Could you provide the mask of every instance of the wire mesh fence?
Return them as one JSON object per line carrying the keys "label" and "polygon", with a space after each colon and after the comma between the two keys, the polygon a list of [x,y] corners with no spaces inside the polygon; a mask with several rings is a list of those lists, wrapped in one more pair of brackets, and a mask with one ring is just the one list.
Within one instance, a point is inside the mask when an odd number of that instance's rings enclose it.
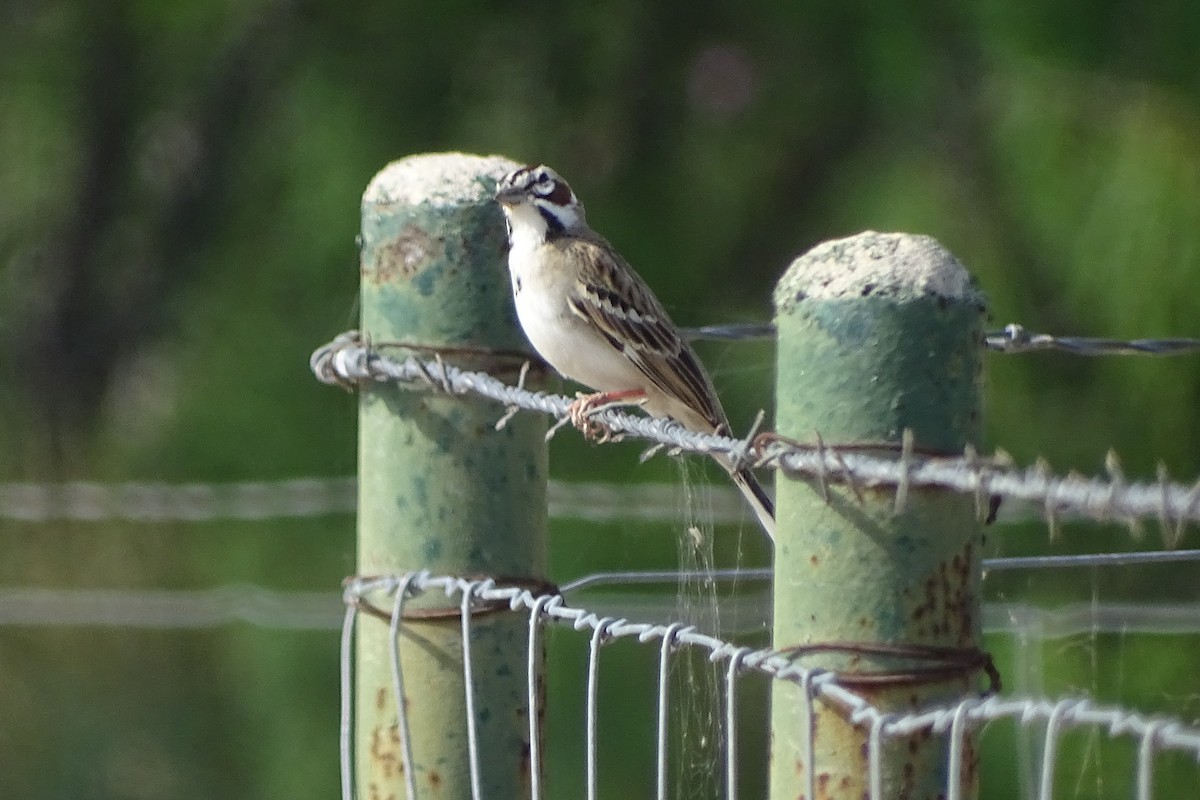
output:
{"label": "wire mesh fence", "polygon": [[[542,752],[536,670],[538,648],[544,625],[564,624],[588,636],[585,725],[587,733],[586,797],[597,797],[597,683],[601,649],[616,639],[628,638],[659,648],[657,730],[654,736],[657,798],[668,797],[666,736],[668,667],[674,651],[687,648],[699,650],[713,663],[723,665],[725,680],[722,702],[727,735],[724,745],[725,798],[738,798],[737,688],[742,675],[753,672],[800,685],[807,702],[795,711],[809,721],[810,745],[814,702],[833,704],[854,724],[870,730],[867,759],[871,800],[884,798],[881,752],[887,740],[922,733],[948,738],[947,798],[960,797],[963,737],[983,724],[1004,721],[1020,726],[1043,725],[1044,746],[1038,797],[1052,797],[1059,737],[1073,728],[1093,727],[1114,738],[1128,738],[1138,747],[1133,776],[1139,800],[1152,797],[1154,757],[1160,752],[1179,751],[1200,762],[1200,728],[1166,716],[1150,716],[1080,698],[971,696],[952,704],[933,706],[909,712],[881,712],[866,695],[841,685],[836,674],[802,667],[791,653],[736,645],[679,623],[642,623],[600,614],[568,604],[561,593],[537,595],[527,589],[498,587],[493,579],[475,580],[419,572],[393,577],[353,580],[346,588],[341,660],[343,797],[353,798],[350,688],[352,635],[356,624],[373,624],[359,613],[368,606],[386,619],[394,643],[391,664],[395,697],[407,697],[400,665],[404,603],[425,592],[439,592],[460,604],[464,663],[463,685],[469,710],[473,684],[471,654],[472,619],[482,603],[501,602],[512,612],[529,615],[528,697],[532,798],[544,797],[540,781]],[[400,703],[398,722],[410,798],[418,797],[405,704]],[[815,797],[819,764],[807,771],[809,797]],[[478,759],[471,758],[472,786],[480,786]],[[477,721],[470,712],[461,724],[472,732]],[[478,735],[469,733],[472,750]]]}

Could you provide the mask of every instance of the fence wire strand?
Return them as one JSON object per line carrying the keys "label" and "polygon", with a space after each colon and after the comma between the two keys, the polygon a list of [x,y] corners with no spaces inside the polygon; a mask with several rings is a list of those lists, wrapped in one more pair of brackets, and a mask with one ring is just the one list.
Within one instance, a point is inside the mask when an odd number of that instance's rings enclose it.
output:
{"label": "fence wire strand", "polygon": [[[400,625],[403,618],[403,607],[415,575],[409,573],[397,586],[389,627],[390,642],[398,643],[390,649],[390,661],[394,696],[400,707],[404,707],[404,698],[409,697],[406,693],[398,644],[400,635]],[[411,729],[406,711],[402,708],[398,714],[397,727],[401,748],[402,767],[404,771],[407,799],[417,800],[416,774],[412,746]]]}
{"label": "fence wire strand", "polygon": [[[1005,354],[1020,354],[1039,351],[1056,351],[1079,356],[1127,356],[1132,355],[1169,356],[1200,354],[1200,339],[1183,337],[1163,338],[1143,338],[1128,340],[1098,337],[1062,336],[1028,331],[1021,324],[1011,323],[999,331],[986,334],[984,344],[988,349]],[[737,323],[710,325],[681,329],[682,335],[691,340],[738,341],[763,341],[774,340],[777,328],[771,323]]]}
{"label": "fence wire strand", "polygon": [[[79,481],[56,483],[22,482],[0,483],[0,521],[39,524],[62,522],[160,524],[301,519],[354,514],[357,509],[357,478],[351,477],[312,477],[266,481],[216,483],[112,482]],[[551,518],[597,523],[625,522],[670,523],[678,520],[680,491],[678,484],[662,482],[624,484],[596,481],[550,481],[547,486],[547,512]],[[748,518],[742,495],[733,486],[715,485],[706,488],[705,521],[714,524],[737,524]],[[1045,521],[1045,508],[1031,502],[1003,502],[994,523],[999,526]],[[1066,509],[1055,512],[1055,522],[1063,523],[1090,518]],[[1154,551],[1162,560],[1182,560],[1172,552]],[[1111,553],[1105,555],[1118,560],[1131,554]]]}
{"label": "fence wire strand", "polygon": [[[463,586],[460,611],[465,714],[468,739],[468,759],[472,800],[483,800],[479,759],[478,716],[475,709],[475,685],[473,659],[471,646],[473,617],[472,610],[472,600],[486,582],[472,581]],[[396,702],[403,703],[404,695],[398,695]],[[393,638],[393,649],[398,651],[398,646]]]}
{"label": "fence wire strand", "polygon": [[[989,497],[1035,503],[1044,508],[1047,522],[1053,530],[1062,514],[1071,513],[1097,521],[1117,520],[1133,526],[1141,520],[1159,520],[1168,545],[1178,543],[1186,523],[1200,521],[1200,483],[1185,485],[1170,482],[1163,468],[1156,483],[1129,482],[1122,476],[1118,460],[1112,454],[1105,460],[1110,473],[1108,478],[1053,474],[1043,463],[1025,469],[1011,465],[1005,457],[985,458],[970,450],[957,457],[917,455],[906,447],[898,457],[886,458],[862,452],[862,446],[840,448],[834,444],[805,444],[776,439],[757,447],[753,441],[691,432],[672,420],[605,409],[591,418],[619,438],[632,437],[647,440],[671,453],[720,454],[755,467],[783,469],[788,474],[821,483],[845,483],[856,489],[893,486],[901,497],[912,487],[936,487],[973,495],[981,512]],[[506,384],[490,374],[459,369],[441,360],[423,361],[413,356],[397,360],[362,345],[356,332],[348,332],[314,353],[310,363],[315,375],[325,383],[347,386],[367,382],[393,382],[405,388],[482,396],[501,403],[505,408],[518,408],[566,419],[571,398]]]}
{"label": "fence wire strand", "polygon": [[[251,521],[310,518],[352,514],[357,511],[357,478],[351,477],[313,477],[267,481],[215,483],[112,482],[79,481],[56,483],[22,482],[0,483],[0,520],[40,524],[58,521],[156,523],[180,522]],[[547,485],[547,509],[550,517],[591,522],[674,522],[678,515],[679,486],[668,483],[620,484],[600,482],[551,481]],[[710,488],[712,523],[731,524],[744,520],[746,512],[740,494],[733,487],[715,486]],[[1005,509],[1000,522],[1017,521],[1015,504]]]}
{"label": "fence wire strand", "polygon": [[[269,481],[174,484],[138,481],[104,483],[91,481],[0,483],[0,520],[38,524],[57,522],[122,522],[145,524],[301,519],[354,514],[357,509],[357,478],[351,477],[311,477]],[[674,522],[679,518],[679,484],[661,482],[620,484],[598,481],[549,481],[547,487],[547,510],[550,517],[596,523],[627,522]],[[716,524],[736,524],[746,519],[747,512],[741,494],[733,486],[716,485],[707,487],[706,521]],[[994,524],[1003,525],[1043,521],[1045,510],[1029,502],[1009,502],[1002,504]],[[1060,511],[1056,517],[1059,523],[1082,519],[1081,515]]]}
{"label": "fence wire strand", "polygon": [[[664,689],[671,652],[682,647],[704,652],[712,663],[726,662],[726,715],[736,719],[735,681],[740,674],[753,673],[798,684],[806,700],[799,711],[808,716],[809,761],[812,765],[812,701],[833,705],[848,720],[868,733],[868,783],[871,796],[883,798],[882,747],[885,740],[922,733],[950,737],[949,797],[960,797],[961,762],[966,733],[981,724],[1006,720],[1022,727],[1044,723],[1045,734],[1039,796],[1050,798],[1060,738],[1065,731],[1086,726],[1103,730],[1112,738],[1127,738],[1137,750],[1134,781],[1139,798],[1151,796],[1153,755],[1166,751],[1181,752],[1200,762],[1200,728],[1166,716],[1150,716],[1077,698],[1052,699],[1032,697],[970,696],[958,701],[904,712],[885,712],[873,706],[868,698],[838,684],[834,674],[800,666],[786,654],[769,648],[754,650],[700,632],[690,625],[631,622],[569,605],[562,594],[536,596],[527,589],[496,587],[493,581],[433,575],[424,570],[399,576],[359,578],[348,583],[345,594],[349,614],[343,628],[342,679],[348,681],[353,610],[361,603],[377,603],[378,596],[435,592],[460,598],[466,642],[472,601],[501,601],[512,611],[529,613],[528,703],[537,704],[535,634],[542,625],[560,623],[591,634],[586,669],[586,797],[596,797],[598,776],[598,694],[600,651],[605,644],[618,638],[633,638],[642,643],[656,641],[659,646],[658,695],[655,722],[656,797],[666,796],[667,739],[664,726],[669,695]],[[726,745],[726,763],[736,762],[736,726],[731,723]],[[727,771],[726,797],[736,798],[735,766]],[[343,732],[351,725],[343,685]],[[531,727],[531,751],[536,752],[539,744]],[[537,718],[539,709],[532,704],[528,710],[530,720]],[[343,748],[342,764],[353,761]],[[400,639],[393,635],[393,649],[400,648]],[[464,670],[470,670],[469,659],[464,652]],[[468,688],[471,683],[469,671],[463,676]],[[540,781],[532,796],[539,797]],[[393,615],[400,603],[392,601]],[[473,788],[479,776],[472,774]]]}
{"label": "fence wire strand", "polygon": [[[284,631],[321,631],[338,629],[342,618],[335,593],[270,590],[262,587],[233,585],[200,590],[71,589],[38,587],[0,587],[0,627],[115,627],[146,630],[210,629],[240,623]],[[1025,603],[990,602],[983,605],[982,625],[986,634],[1024,635],[1046,640],[1089,634],[1108,634],[1192,636],[1200,634],[1200,603],[1070,603],[1049,609]],[[674,598],[663,594],[604,594],[589,597],[591,603],[610,614],[660,619],[676,610]],[[765,590],[759,597],[746,599],[748,621],[734,629],[749,632],[761,630],[769,612]],[[564,597],[581,597],[581,592],[563,590]],[[680,573],[670,573],[673,585]]]}

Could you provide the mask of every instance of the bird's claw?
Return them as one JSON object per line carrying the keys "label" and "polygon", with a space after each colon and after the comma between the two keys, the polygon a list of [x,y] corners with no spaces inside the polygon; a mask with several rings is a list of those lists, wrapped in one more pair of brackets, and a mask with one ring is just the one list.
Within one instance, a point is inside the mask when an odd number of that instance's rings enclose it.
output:
{"label": "bird's claw", "polygon": [[606,405],[604,393],[587,394],[583,393],[577,393],[576,398],[568,407],[567,414],[571,424],[581,432],[586,439],[600,443],[606,442],[611,436],[611,432],[608,428],[591,418]]}
{"label": "bird's claw", "polygon": [[631,403],[642,403],[647,398],[643,390],[631,390],[618,392],[577,393],[576,398],[567,409],[567,415],[572,425],[580,431],[586,439],[600,443],[604,443],[613,439],[614,434],[609,428],[593,418],[597,413]]}

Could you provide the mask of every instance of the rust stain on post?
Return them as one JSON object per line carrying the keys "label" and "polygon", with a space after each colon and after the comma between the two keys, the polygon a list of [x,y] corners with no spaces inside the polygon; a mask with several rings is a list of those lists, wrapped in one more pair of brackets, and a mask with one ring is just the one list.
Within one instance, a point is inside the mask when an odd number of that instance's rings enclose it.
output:
{"label": "rust stain on post", "polygon": [[440,242],[416,225],[411,223],[399,231],[396,237],[380,248],[379,255],[373,270],[373,280],[380,282],[393,282],[399,280],[409,280],[444,256],[444,248]]}

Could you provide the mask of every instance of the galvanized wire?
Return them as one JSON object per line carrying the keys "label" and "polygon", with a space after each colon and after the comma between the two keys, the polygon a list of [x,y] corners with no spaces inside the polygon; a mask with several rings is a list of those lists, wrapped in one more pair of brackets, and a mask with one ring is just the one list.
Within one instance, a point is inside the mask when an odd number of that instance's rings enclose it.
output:
{"label": "galvanized wire", "polygon": [[738,791],[738,742],[737,687],[743,660],[753,650],[748,647],[741,647],[730,656],[726,671],[725,692],[725,731],[726,739],[725,780],[726,800],[736,800]]}
{"label": "galvanized wire", "polygon": [[[552,600],[552,595],[544,595],[537,598],[530,610],[528,629],[527,674],[527,708],[531,711],[538,708],[540,703],[538,666],[541,662],[540,636],[546,604]],[[533,713],[528,713],[531,781],[531,800],[542,800],[542,744],[540,734],[540,715]]]}
{"label": "galvanized wire", "polygon": [[[990,496],[1039,504],[1053,530],[1062,514],[1076,514],[1096,521],[1116,520],[1132,524],[1147,518],[1161,522],[1166,540],[1173,545],[1181,537],[1184,523],[1200,521],[1200,483],[1189,485],[1171,483],[1163,469],[1155,483],[1126,482],[1114,457],[1108,457],[1109,477],[1056,476],[1044,464],[1022,469],[1001,458],[985,458],[970,450],[957,457],[936,457],[917,454],[906,448],[891,459],[863,452],[862,446],[844,447],[819,442],[808,444],[776,439],[758,447],[754,441],[693,432],[671,420],[605,409],[591,418],[618,438],[633,437],[649,440],[669,452],[727,456],[735,462],[757,467],[774,468],[821,484],[842,483],[858,488],[895,487],[898,498],[914,487],[936,487],[972,495],[982,510]],[[544,413],[565,421],[572,399],[509,385],[486,373],[462,370],[437,359],[426,362],[411,356],[398,361],[368,348],[351,331],[314,353],[310,364],[321,381],[339,386],[364,382],[394,382],[406,388],[458,394],[471,393],[497,401],[506,407]]]}
{"label": "galvanized wire", "polygon": [[[118,627],[145,630],[198,630],[245,623],[274,630],[313,631],[338,629],[341,620],[336,593],[326,592],[280,591],[257,586],[231,585],[197,590],[89,589],[18,586],[0,587],[0,627]],[[1036,634],[1037,638],[1052,639],[1088,633],[1175,635],[1200,635],[1200,603],[1086,602],[1044,608],[1024,603],[984,603],[982,623],[987,634]],[[609,612],[655,618],[675,611],[675,597],[665,594],[605,593],[589,596],[589,603]],[[735,620],[744,603],[746,619],[733,629],[748,631],[760,630],[768,612],[765,592],[730,602],[728,617]],[[674,585],[686,572],[647,573],[651,583]],[[586,584],[588,586],[636,585],[638,581],[606,581]],[[566,597],[583,597],[583,589],[564,590]]]}
{"label": "galvanized wire", "polygon": [[[993,557],[982,559],[983,572],[1045,569],[1115,567],[1200,561],[1200,549],[1137,551],[1119,553],[1096,553],[1031,556]],[[653,570],[596,572],[573,580],[562,585],[561,590],[566,593],[597,586],[670,583],[688,579],[709,579],[721,582],[770,581],[774,575],[773,568],[732,568],[703,571]]]}
{"label": "galvanized wire", "polygon": [[[62,521],[83,522],[125,522],[143,524],[297,519],[354,514],[357,509],[357,478],[351,477],[313,477],[267,481],[168,484],[164,482],[97,482],[93,481],[0,483],[0,521],[40,524]],[[626,522],[674,522],[679,519],[680,485],[665,482],[643,483],[614,483],[599,481],[550,481],[547,486],[547,512],[551,518],[597,523]],[[736,524],[747,519],[747,509],[740,493],[733,486],[715,485],[706,488],[705,521],[714,524]],[[1035,503],[1010,501],[1001,505],[995,524],[999,526],[1045,520],[1044,508]],[[1054,514],[1058,523],[1088,518],[1065,508]]]}
{"label": "galvanized wire", "polygon": [[[1080,356],[1112,356],[1135,355],[1173,356],[1200,353],[1200,339],[1183,337],[1161,338],[1143,338],[1128,340],[1098,337],[1062,336],[1027,331],[1021,324],[1011,323],[999,331],[987,334],[984,341],[987,348],[1005,354],[1018,354],[1039,351],[1057,351]],[[691,340],[744,341],[759,341],[774,340],[777,331],[772,323],[736,323],[711,325],[681,329],[682,335]]]}
{"label": "galvanized wire", "polygon": [[[576,620],[576,630],[582,630],[586,627],[590,627],[591,631],[588,660],[585,716],[586,742],[586,800],[598,800],[598,696],[599,654],[611,624],[620,621],[606,617],[589,619],[590,625],[583,625],[580,620]],[[549,605],[545,607],[547,614],[553,613]],[[529,709],[530,715],[535,715],[534,709]]]}
{"label": "galvanized wire", "polygon": [[1020,324],[1009,324],[999,333],[989,334],[986,338],[986,344],[990,349],[1007,354],[1017,354],[1038,351],[1057,351],[1080,356],[1114,356],[1137,355],[1166,356],[1185,355],[1200,353],[1200,339],[1190,338],[1137,339],[1127,340],[1105,338],[1070,336],[1057,336],[1026,331]]}
{"label": "galvanized wire", "polygon": [[[357,478],[350,476],[219,483],[111,482],[81,481],[0,483],[0,520],[41,524],[60,521],[155,523],[177,522],[252,521],[307,518],[354,514],[357,509]],[[552,518],[601,523],[617,521],[640,522],[673,522],[679,517],[679,485],[668,483],[641,483],[619,484],[594,481],[551,481],[547,485],[547,511]],[[705,511],[714,524],[735,524],[747,516],[741,496],[733,487],[713,486],[708,493]],[[1011,519],[1006,508],[1003,522]]]}
{"label": "galvanized wire", "polygon": [[401,746],[402,767],[404,771],[407,800],[418,800],[415,765],[413,755],[411,729],[407,712],[406,693],[398,643],[399,641],[404,602],[408,598],[412,581],[416,576],[410,573],[397,587],[389,627],[390,643],[390,662],[393,684],[393,691],[397,712],[397,728]]}
{"label": "galvanized wire", "polygon": [[[1040,790],[1042,797],[1050,798],[1060,736],[1067,730],[1083,727],[1101,728],[1111,737],[1130,737],[1138,749],[1134,777],[1139,798],[1150,798],[1154,753],[1165,751],[1182,752],[1200,762],[1200,728],[1166,716],[1148,716],[1078,698],[1051,699],[1031,697],[970,696],[954,702],[901,712],[883,712],[866,698],[837,683],[835,674],[802,667],[786,654],[767,648],[756,650],[730,643],[679,624],[636,623],[569,606],[562,594],[536,596],[522,588],[497,588],[491,580],[470,580],[421,572],[400,576],[356,579],[347,585],[349,603],[368,602],[410,586],[412,592],[435,591],[463,597],[464,611],[470,606],[468,598],[506,602],[511,610],[530,614],[530,627],[552,623],[568,624],[577,631],[590,631],[586,695],[587,797],[595,798],[598,778],[597,740],[599,650],[606,641],[634,637],[639,643],[659,642],[659,685],[656,733],[657,795],[665,793],[666,738],[662,725],[666,712],[667,695],[662,690],[670,650],[688,647],[703,653],[714,663],[727,662],[727,687],[731,687],[738,673],[753,672],[798,684],[808,702],[800,703],[809,721],[809,775],[813,775],[812,698],[837,708],[845,718],[868,733],[868,783],[871,797],[883,797],[882,746],[886,739],[923,733],[950,736],[949,797],[960,796],[961,761],[966,733],[982,723],[1007,720],[1022,726],[1046,722]],[[736,713],[736,693],[726,689],[727,718]],[[530,668],[528,702],[535,703],[534,670]],[[727,782],[727,797],[734,798],[737,787]],[[736,748],[736,736],[729,736],[726,748]],[[538,708],[528,708],[530,720],[538,717]],[[531,660],[537,656],[532,645],[529,651]],[[726,750],[727,760],[737,755]],[[350,656],[343,651],[343,665]],[[344,679],[350,672],[343,666]]]}
{"label": "galvanized wire", "polygon": [[[472,600],[484,583],[480,581],[472,581],[463,588],[460,609],[462,653],[466,726],[468,735],[468,759],[472,800],[483,800],[479,758],[479,736],[474,694],[475,682],[473,674],[473,660],[471,648],[472,610]],[[403,698],[398,696],[397,703],[403,703]],[[392,646],[398,650],[398,642]]]}
{"label": "galvanized wire", "polygon": [[312,517],[354,512],[357,499],[357,481],[352,477],[220,483],[195,483],[133,482],[105,483],[92,481],[0,483],[0,519],[37,523],[65,520],[91,522],[114,520],[144,523],[161,522],[204,522],[216,520],[257,520]]}
{"label": "galvanized wire", "polygon": [[354,800],[353,740],[353,724],[352,647],[354,639],[354,630],[358,615],[351,596],[347,596],[344,610],[340,644],[340,663],[339,667],[340,685],[340,699],[339,746],[342,800]]}
{"label": "galvanized wire", "polygon": [[668,725],[669,673],[670,654],[674,644],[675,636],[685,628],[684,624],[676,622],[669,625],[661,641],[658,665],[657,687],[658,691],[657,716],[657,732],[656,795],[656,800],[667,800],[667,790],[668,750],[667,745]]}

